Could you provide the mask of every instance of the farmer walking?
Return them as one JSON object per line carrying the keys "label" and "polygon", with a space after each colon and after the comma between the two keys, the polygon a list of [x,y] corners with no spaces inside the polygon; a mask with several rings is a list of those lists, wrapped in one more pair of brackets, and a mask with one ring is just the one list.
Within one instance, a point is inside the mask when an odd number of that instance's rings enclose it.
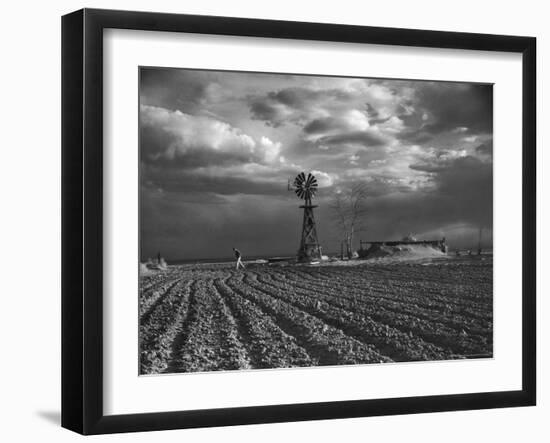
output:
{"label": "farmer walking", "polygon": [[236,267],[237,271],[239,269],[239,265],[242,266],[243,270],[245,267],[246,266],[242,263],[241,258],[242,257],[241,252],[237,249],[233,247],[232,249],[233,249],[235,256],[237,259]]}

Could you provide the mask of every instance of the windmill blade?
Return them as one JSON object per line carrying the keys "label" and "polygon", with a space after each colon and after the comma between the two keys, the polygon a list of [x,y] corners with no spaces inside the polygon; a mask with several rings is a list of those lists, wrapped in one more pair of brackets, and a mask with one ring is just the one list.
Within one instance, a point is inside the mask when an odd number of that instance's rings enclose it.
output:
{"label": "windmill blade", "polygon": [[317,179],[311,172],[306,175],[302,170],[295,178],[293,184],[293,189],[295,193],[299,198],[309,200],[314,197],[318,184]]}

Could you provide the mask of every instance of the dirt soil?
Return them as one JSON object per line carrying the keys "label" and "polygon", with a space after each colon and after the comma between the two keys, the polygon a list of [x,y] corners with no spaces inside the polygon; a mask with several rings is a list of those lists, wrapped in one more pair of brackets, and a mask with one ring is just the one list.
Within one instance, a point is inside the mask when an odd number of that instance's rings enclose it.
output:
{"label": "dirt soil", "polygon": [[365,266],[286,266],[250,265],[244,270],[236,271],[230,264],[170,266],[167,270],[141,276],[139,300],[140,324],[140,366],[142,374],[295,367],[302,366],[337,365],[493,357],[493,313],[492,258],[485,258],[450,260],[432,260],[420,262],[372,262]]}

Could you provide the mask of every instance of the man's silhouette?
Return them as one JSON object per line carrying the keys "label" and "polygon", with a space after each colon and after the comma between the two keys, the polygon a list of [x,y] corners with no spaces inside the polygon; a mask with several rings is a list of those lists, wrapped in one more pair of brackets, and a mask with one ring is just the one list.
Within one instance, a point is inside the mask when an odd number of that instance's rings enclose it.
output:
{"label": "man's silhouette", "polygon": [[242,257],[241,252],[237,249],[233,247],[232,249],[233,249],[235,256],[237,258],[236,269],[238,270],[240,265],[244,270],[245,266],[242,262],[241,257]]}

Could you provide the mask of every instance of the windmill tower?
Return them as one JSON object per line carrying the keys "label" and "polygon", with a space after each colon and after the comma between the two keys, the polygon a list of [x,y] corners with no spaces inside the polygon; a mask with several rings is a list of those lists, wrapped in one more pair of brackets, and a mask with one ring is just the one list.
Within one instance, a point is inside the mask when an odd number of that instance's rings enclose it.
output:
{"label": "windmill tower", "polygon": [[291,186],[289,181],[289,190],[293,190],[299,198],[304,200],[304,204],[299,207],[304,209],[302,231],[300,245],[298,252],[298,260],[304,262],[317,260],[321,259],[321,249],[318,241],[315,221],[313,211],[317,206],[312,204],[312,199],[317,189],[317,181],[313,174],[308,173],[307,178],[303,171],[294,180]]}

